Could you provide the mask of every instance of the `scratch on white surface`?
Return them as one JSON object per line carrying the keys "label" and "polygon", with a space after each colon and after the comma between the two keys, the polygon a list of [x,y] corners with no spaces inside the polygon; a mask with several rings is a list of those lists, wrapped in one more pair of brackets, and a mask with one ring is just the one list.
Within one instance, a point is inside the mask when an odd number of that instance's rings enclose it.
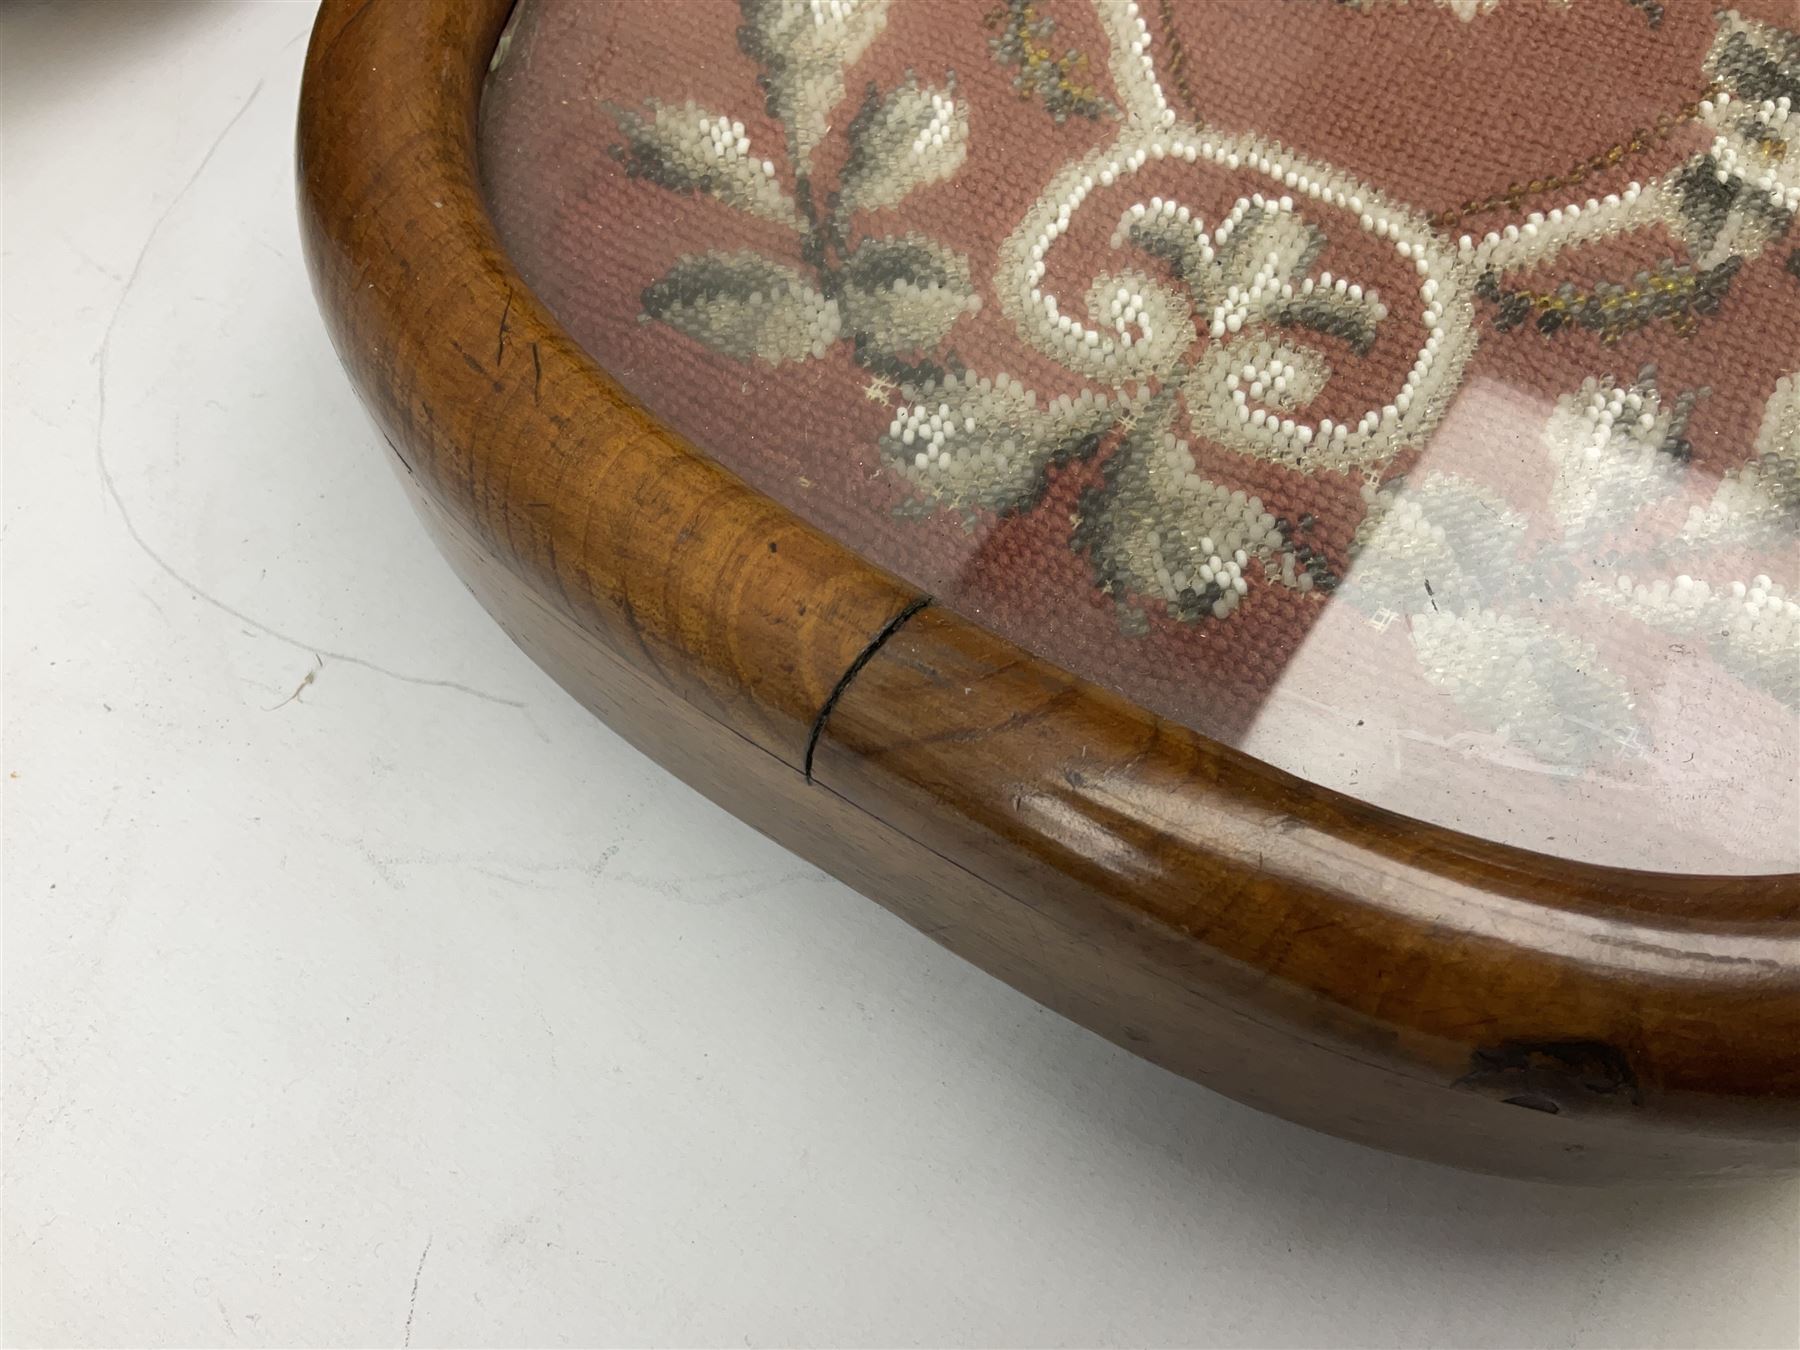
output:
{"label": "scratch on white surface", "polygon": [[59,242],[84,265],[114,282],[124,282],[125,278],[120,273],[98,261],[82,249],[70,236],[66,231],[58,235]]}
{"label": "scratch on white surface", "polygon": [[427,1241],[421,1254],[412,1284],[403,1338],[403,1346],[410,1346],[411,1336],[419,1285],[422,1272],[432,1244],[432,1236],[428,1235]]}
{"label": "scratch on white surface", "polygon": [[545,890],[548,884],[537,879],[540,875],[577,871],[596,881],[605,875],[612,859],[620,851],[617,844],[607,845],[593,860],[565,859],[542,861],[526,861],[490,852],[427,852],[405,855],[381,854],[364,838],[338,840],[352,845],[360,852],[381,881],[393,890],[406,889],[398,869],[416,867],[448,867],[487,876],[511,885]]}
{"label": "scratch on white surface", "polygon": [[216,597],[176,569],[146,539],[137,526],[108,466],[105,443],[108,371],[111,343],[119,318],[141,274],[147,256],[170,216],[195,186],[230,133],[238,125],[265,87],[261,78],[219,132],[195,168],[169,200],[150,227],[125,282],[94,357],[98,375],[95,442],[96,465],[104,490],[118,511],[129,537],[158,568],[202,602],[275,640],[303,651],[351,664],[404,683],[449,690],[508,707],[521,708],[523,703],[446,679],[419,676],[397,671],[353,654],[335,651],[291,636]]}

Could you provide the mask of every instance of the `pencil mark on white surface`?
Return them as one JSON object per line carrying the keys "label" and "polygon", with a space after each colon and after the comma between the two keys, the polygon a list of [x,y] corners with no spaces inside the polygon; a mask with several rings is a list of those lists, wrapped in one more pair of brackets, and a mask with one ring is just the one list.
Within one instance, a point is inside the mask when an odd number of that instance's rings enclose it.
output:
{"label": "pencil mark on white surface", "polygon": [[417,867],[449,867],[460,873],[473,873],[489,877],[510,885],[539,890],[550,890],[550,883],[536,879],[553,873],[574,872],[596,881],[605,875],[612,859],[619,851],[619,845],[609,845],[593,860],[572,859],[530,862],[491,853],[432,852],[405,855],[387,855],[379,853],[363,838],[336,840],[354,846],[362,855],[378,878],[391,889],[398,891],[407,889],[398,869]]}
{"label": "pencil mark on white surface", "polygon": [[158,615],[166,626],[173,628],[174,624],[169,618],[166,612],[145,587],[139,586],[134,588],[136,592]]}
{"label": "pencil mark on white surface", "polygon": [[60,1215],[52,1214],[48,1219],[37,1227],[33,1236],[27,1245],[34,1248],[41,1242],[48,1231],[57,1221]]}
{"label": "pencil mark on white surface", "polygon": [[109,360],[114,331],[141,274],[147,258],[169,217],[195,186],[230,133],[236,127],[265,88],[261,78],[219,132],[195,168],[156,217],[127,276],[94,357],[98,380],[96,409],[95,458],[102,489],[117,510],[129,538],[163,572],[198,599],[260,634],[302,651],[346,663],[411,685],[446,689],[503,706],[518,708],[523,704],[452,680],[420,676],[398,671],[353,654],[331,650],[294,637],[216,597],[172,565],[148,541],[138,527],[113,476],[107,460],[105,443]]}
{"label": "pencil mark on white surface", "polygon": [[427,1241],[419,1259],[412,1285],[403,1338],[403,1346],[410,1346],[413,1322],[420,1279],[432,1242],[432,1236],[428,1235]]}
{"label": "pencil mark on white surface", "polygon": [[539,1016],[547,1035],[549,1044],[549,1059],[553,1072],[557,1071],[558,1065],[555,1047],[555,1037],[554,1032],[546,1016],[539,1010]]}
{"label": "pencil mark on white surface", "polygon": [[747,899],[790,885],[831,880],[816,868],[799,868],[759,875],[734,872],[707,875],[667,877],[622,872],[614,874],[618,882],[645,890],[664,898],[704,907]]}

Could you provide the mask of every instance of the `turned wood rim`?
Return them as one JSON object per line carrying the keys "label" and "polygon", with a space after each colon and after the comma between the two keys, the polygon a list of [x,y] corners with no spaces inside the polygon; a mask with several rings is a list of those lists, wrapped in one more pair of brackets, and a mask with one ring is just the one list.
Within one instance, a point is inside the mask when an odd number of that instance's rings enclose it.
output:
{"label": "turned wood rim", "polygon": [[[1160,839],[1186,859],[1171,873],[1249,894],[1288,891],[1336,908],[1346,926],[1405,931],[1415,952],[1441,923],[1462,934],[1530,930],[1548,951],[1573,941],[1619,945],[1603,978],[1629,981],[1635,946],[1668,958],[1650,981],[1717,992],[1711,1012],[1743,1018],[1669,1052],[1691,1066],[1708,1055],[1736,1053],[1733,1096],[1761,1074],[1773,1097],[1797,1096],[1790,1038],[1800,994],[1800,874],[1714,876],[1643,871],[1567,861],[1420,822],[1304,781],[1153,715],[993,636],[820,533],[665,430],[563,332],[509,262],[485,207],[477,162],[476,113],[487,66],[512,0],[326,0],[310,43],[300,114],[299,191],[309,266],[337,348],[405,472],[445,513],[484,541],[496,558],[615,653],[718,724],[790,764],[807,782],[839,701],[862,692],[863,668],[900,635],[921,631],[977,651],[1012,683],[1055,689],[1059,716],[1114,729],[1113,743],[1141,752],[1120,774],[1178,777],[1196,807],[1173,821],[1124,792],[1108,798],[1129,831]],[[728,526],[744,537],[766,538],[769,557],[731,580],[731,609],[721,609],[719,578],[675,564],[665,577],[644,560],[673,557],[700,531]],[[642,500],[578,500],[584,464],[637,464],[642,482],[704,495],[704,507],[646,518]],[[971,795],[996,804],[1034,786],[1066,791],[1066,764],[1010,744]],[[804,648],[786,670],[744,664],[736,658],[794,621],[784,605],[807,586],[830,589],[806,619]],[[1241,832],[1266,830],[1280,868],[1272,875],[1206,824],[1215,805]],[[1141,920],[1170,923],[1157,898],[1113,877],[1094,888]],[[1233,946],[1229,917],[1184,935],[1254,969],[1254,945]],[[1409,1015],[1408,1031],[1453,1042],[1469,1035],[1423,1009]],[[1036,824],[1020,815],[1004,823],[1009,846],[1031,850]],[[1044,835],[1040,857],[1066,857],[1069,842]],[[1455,900],[1448,918],[1429,912],[1442,896]],[[962,758],[956,772],[981,774],[982,762]],[[953,859],[979,874],[979,858]]]}

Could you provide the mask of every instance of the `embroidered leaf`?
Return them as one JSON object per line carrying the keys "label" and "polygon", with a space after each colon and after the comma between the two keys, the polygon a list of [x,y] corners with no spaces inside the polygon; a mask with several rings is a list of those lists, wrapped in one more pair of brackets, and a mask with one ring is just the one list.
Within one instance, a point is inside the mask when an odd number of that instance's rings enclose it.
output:
{"label": "embroidered leaf", "polygon": [[1116,596],[1147,597],[1161,602],[1173,616],[1187,621],[1226,617],[1242,602],[1256,572],[1300,591],[1336,585],[1323,557],[1292,543],[1284,527],[1258,498],[1201,477],[1188,445],[1170,433],[1174,400],[1159,395],[1147,411],[1126,417],[1126,435],[1103,464],[1103,486],[1084,495],[1072,546],[1089,556],[1103,588]]}
{"label": "embroidered leaf", "polygon": [[1800,34],[1744,17],[1730,9],[1716,13],[1717,33],[1706,60],[1706,72],[1722,89],[1700,105],[1702,122],[1716,134],[1711,147],[1674,180],[1683,222],[1695,251],[1714,256],[1722,239],[1738,235],[1725,246],[1733,252],[1751,252],[1765,240],[1785,232],[1800,204],[1800,123],[1792,114],[1800,100]]}
{"label": "embroidered leaf", "polygon": [[1722,476],[1707,507],[1693,506],[1681,536],[1685,543],[1756,547],[1784,535],[1790,539],[1800,525],[1800,372],[1781,378],[1767,403],[1755,445],[1752,460]]}
{"label": "embroidered leaf", "polygon": [[1560,398],[1543,435],[1556,471],[1549,500],[1570,549],[1580,550],[1630,526],[1640,510],[1676,490],[1691,450],[1684,434],[1697,394],[1689,391],[1665,406],[1653,368],[1646,368],[1629,388],[1619,388],[1610,380],[1587,379],[1578,392]]}
{"label": "embroidered leaf", "polygon": [[1306,276],[1326,245],[1324,232],[1277,202],[1240,198],[1215,231],[1175,201],[1158,198],[1125,211],[1111,242],[1117,247],[1128,241],[1166,263],[1189,290],[1196,309],[1207,315],[1216,339],[1252,323],[1301,328],[1343,339],[1357,354],[1368,354],[1386,310],[1376,294],[1344,278],[1315,280]]}
{"label": "embroidered leaf", "polygon": [[1626,685],[1602,665],[1593,646],[1535,619],[1476,609],[1463,614],[1429,610],[1410,619],[1412,640],[1426,677],[1451,697],[1471,721],[1549,763],[1571,770],[1639,743],[1640,728]]}
{"label": "embroidered leaf", "polygon": [[1530,319],[1543,336],[1555,335],[1574,323],[1610,343],[1662,321],[1682,336],[1692,333],[1702,319],[1717,313],[1743,264],[1743,256],[1733,254],[1708,267],[1666,260],[1624,282],[1600,281],[1587,290],[1565,281],[1553,291],[1502,288],[1492,272],[1484,274],[1476,285],[1476,295],[1494,305],[1492,321],[1497,332],[1514,330]]}
{"label": "embroidered leaf", "polygon": [[628,143],[613,150],[631,177],[642,177],[674,190],[704,193],[760,217],[797,228],[801,222],[794,202],[773,178],[773,165],[752,151],[742,123],[704,111],[690,101],[680,106],[649,104],[645,113],[615,108],[614,115]]}
{"label": "embroidered leaf", "polygon": [[980,309],[980,298],[974,293],[967,259],[916,234],[863,241],[846,261],[841,274],[846,325],[858,351],[892,358],[938,346],[960,316]]}
{"label": "embroidered leaf", "polygon": [[1344,588],[1344,595],[1369,613],[1411,614],[1482,607],[1495,599],[1528,589],[1529,577],[1517,555],[1528,525],[1499,495],[1458,476],[1433,473],[1418,484],[1392,484],[1380,490],[1364,489],[1369,508],[1351,543],[1352,564]]}
{"label": "embroidered leaf", "polygon": [[967,153],[969,126],[967,104],[954,98],[954,83],[943,89],[920,86],[910,75],[906,83],[883,98],[872,85],[862,106],[849,128],[850,153],[844,168],[838,211],[840,218],[853,210],[892,206],[918,187],[948,178],[960,166]]}
{"label": "embroidered leaf", "polygon": [[1590,587],[1589,592],[1611,602],[1638,619],[1670,635],[1705,642],[1722,665],[1789,706],[1800,707],[1800,607],[1783,586],[1765,575],[1715,588],[1704,580],[1683,575],[1646,584],[1621,575],[1615,587]]}
{"label": "embroidered leaf", "polygon": [[1216,282],[1216,252],[1213,239],[1202,218],[1174,201],[1160,201],[1154,206],[1138,204],[1124,212],[1110,242],[1115,249],[1127,241],[1167,264],[1173,274],[1191,289],[1200,303],[1211,303],[1205,299],[1214,289],[1223,290]]}
{"label": "embroidered leaf", "polygon": [[[1303,277],[1322,253],[1327,241],[1322,231],[1290,208],[1283,209],[1279,203],[1239,199],[1214,236],[1216,287],[1236,286],[1241,292],[1253,289],[1259,276],[1275,282]],[[1220,295],[1207,295],[1209,302],[1218,303]]]}
{"label": "embroidered leaf", "polygon": [[908,391],[912,401],[901,405],[879,444],[885,458],[922,492],[945,506],[1009,513],[1034,505],[1043,490],[1050,465],[1093,454],[1121,407],[1086,391],[1076,400],[1065,396],[1040,406],[1036,394],[1004,374],[988,379],[971,373],[927,382]]}
{"label": "embroidered leaf", "polygon": [[712,253],[682,257],[665,277],[645,290],[641,299],[647,316],[667,323],[717,351],[738,359],[757,358],[772,364],[819,355],[840,335],[841,321],[838,305],[808,284],[798,272],[752,251],[729,254]]}
{"label": "embroidered leaf", "polygon": [[827,130],[830,112],[844,96],[844,75],[885,25],[889,0],[741,0],[742,23],[738,31],[739,47],[763,68],[760,80],[769,113],[784,123],[794,168],[803,176],[810,171],[811,156]]}

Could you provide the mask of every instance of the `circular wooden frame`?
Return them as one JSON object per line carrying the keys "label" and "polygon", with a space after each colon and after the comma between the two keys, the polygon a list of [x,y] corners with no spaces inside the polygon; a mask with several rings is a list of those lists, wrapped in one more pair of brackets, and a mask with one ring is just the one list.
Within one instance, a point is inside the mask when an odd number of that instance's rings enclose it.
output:
{"label": "circular wooden frame", "polygon": [[1138,1053],[1260,1107],[1349,1138],[1483,1170],[1580,1181],[1749,1175],[1800,1167],[1800,877],[1680,877],[1569,863],[1421,824],[1313,786],[1111,696],[989,634],[811,528],[664,430],[571,341],[514,272],[490,224],[476,171],[476,105],[510,0],[326,0],[309,49],[299,124],[299,189],[307,263],[339,354],[385,435],[419,512],[467,583],[520,644],[586,705],[688,782],[987,970]]}

